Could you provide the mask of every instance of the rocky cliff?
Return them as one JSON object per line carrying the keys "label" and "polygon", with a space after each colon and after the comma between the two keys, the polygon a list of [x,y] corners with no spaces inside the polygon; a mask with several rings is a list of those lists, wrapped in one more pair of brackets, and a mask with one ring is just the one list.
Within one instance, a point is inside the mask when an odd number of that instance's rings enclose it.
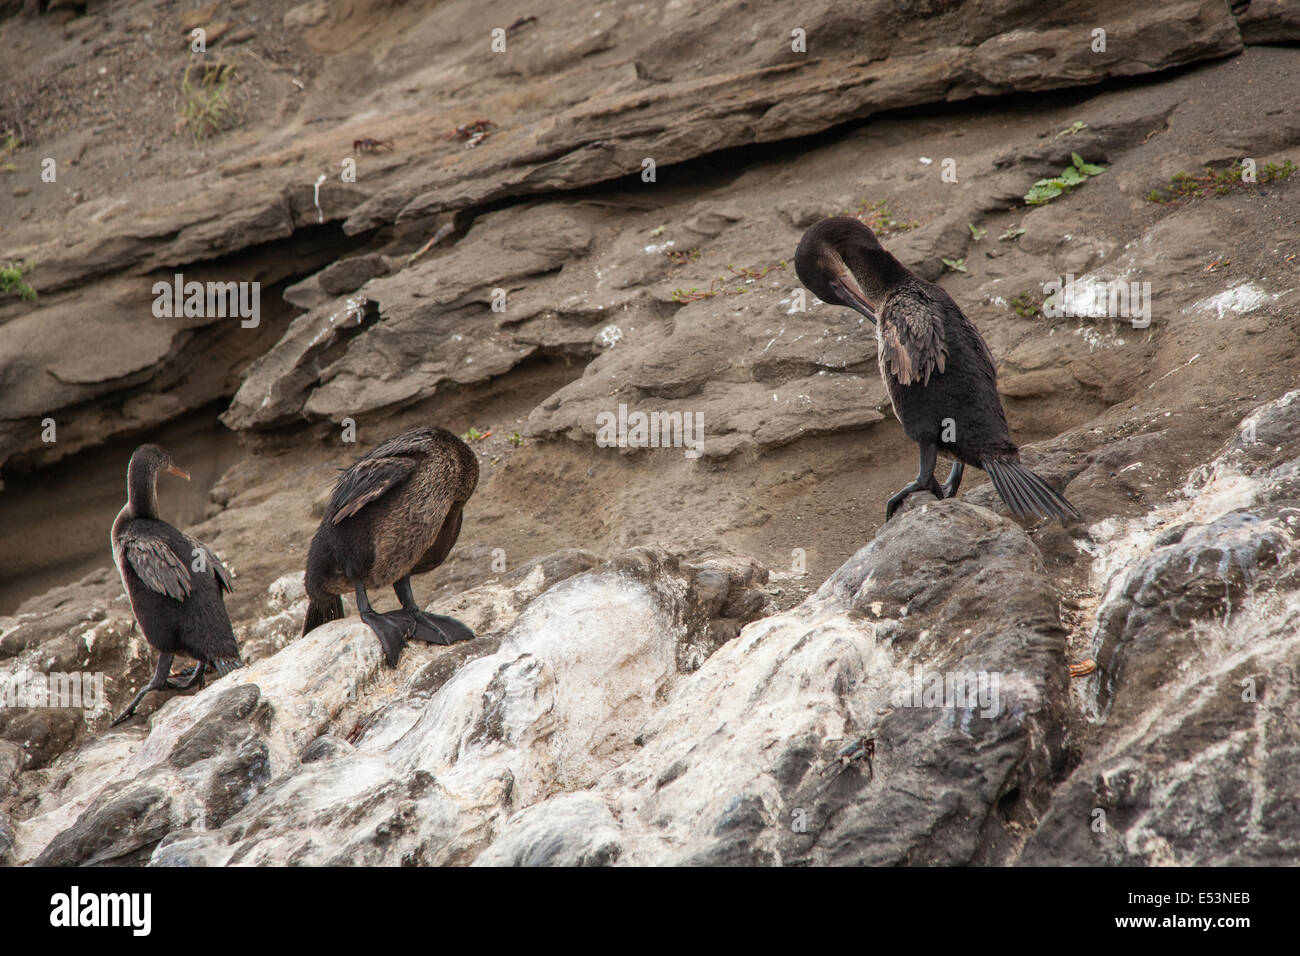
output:
{"label": "rocky cliff", "polygon": [[[0,6],[0,261],[21,262],[38,299],[0,298],[0,679],[66,671],[106,675],[105,708],[0,707],[0,861],[11,863],[735,864],[1294,863],[1300,858],[1299,763],[1300,535],[1300,195],[1287,170],[1300,159],[1300,11],[1285,2],[1098,3],[1081,12],[1029,3],[833,4],[510,4],[123,2]],[[871,327],[802,293],[789,261],[803,227],[844,210],[871,222],[897,257],[948,290],[990,342],[1012,430],[1034,470],[1059,483],[1087,520],[1067,526],[1012,521],[981,474],[952,502],[915,497],[883,528],[883,500],[910,479],[916,461],[877,375]],[[452,559],[416,587],[427,607],[463,618],[481,637],[453,648],[411,647],[394,671],[355,615],[302,637],[302,560],[336,468],[405,425],[431,421],[470,435],[483,472]],[[230,615],[250,666],[189,695],[152,695],[133,724],[106,726],[153,669],[106,548],[131,446],[159,440],[196,476],[191,489],[162,486],[163,513],[210,544],[237,575]],[[180,273],[186,280],[261,283],[259,319],[155,316],[153,286]],[[620,408],[700,417],[700,448],[602,448],[597,429]],[[224,89],[229,111],[199,137],[185,108],[200,76]],[[1022,198],[1077,157],[1105,171],[1041,205]],[[1106,295],[1119,286],[1148,294],[1149,315],[1118,314]],[[1070,276],[1073,292],[1045,301],[1044,284]],[[207,53],[190,53],[192,28],[206,31]],[[1061,299],[1103,305],[1058,315]]]}

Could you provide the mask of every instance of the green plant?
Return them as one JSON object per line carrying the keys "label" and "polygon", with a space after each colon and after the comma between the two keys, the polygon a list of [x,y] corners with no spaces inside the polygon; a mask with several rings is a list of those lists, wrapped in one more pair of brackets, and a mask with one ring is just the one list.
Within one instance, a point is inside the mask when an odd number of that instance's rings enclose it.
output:
{"label": "green plant", "polygon": [[718,295],[734,295],[745,294],[748,290],[742,288],[731,290],[717,287],[719,282],[726,282],[725,277],[717,277],[710,282],[709,288],[702,290],[696,287],[691,287],[688,291],[679,288],[674,290],[672,296],[672,301],[679,303],[686,303],[714,297]]}
{"label": "green plant", "polygon": [[[750,290],[742,287],[731,289],[726,288],[727,276],[718,276],[713,279],[707,289],[692,287],[688,289],[676,288],[672,294],[672,301],[678,303],[687,303],[715,297],[719,295],[730,296],[745,294]],[[761,279],[774,270],[786,268],[787,262],[781,259],[778,263],[758,268],[727,266],[730,273],[735,277],[747,279]]]}
{"label": "green plant", "polygon": [[1010,304],[1016,315],[1025,318],[1033,317],[1041,312],[1042,299],[1030,292],[1026,291],[1017,295],[1010,300]]}
{"label": "green plant", "polygon": [[1022,228],[1013,228],[1008,229],[998,237],[999,241],[1014,241],[1020,236],[1024,234],[1026,230]]}
{"label": "green plant", "polygon": [[[1243,181],[1244,166],[1240,161],[1218,170],[1205,166],[1203,175],[1197,176],[1181,171],[1172,176],[1168,185],[1151,190],[1145,197],[1147,201],[1162,204],[1175,204],[1188,199],[1205,197],[1211,193],[1222,196],[1241,186],[1254,185]],[[1266,163],[1255,172],[1257,184],[1288,180],[1298,167],[1288,158],[1281,164]]]}
{"label": "green plant", "polygon": [[479,441],[488,437],[493,433],[490,430],[486,432],[481,432],[474,427],[470,427],[467,432],[461,436],[464,441]]}
{"label": "green plant", "polygon": [[978,242],[986,235],[988,230],[985,228],[978,227],[971,223],[968,223],[968,228],[973,236],[973,241]]}
{"label": "green plant", "polygon": [[699,261],[700,255],[700,251],[697,247],[686,251],[665,250],[665,254],[674,265],[683,265]]}
{"label": "green plant", "polygon": [[954,271],[966,273],[965,258],[960,258],[956,259],[944,257],[942,261],[945,266]]}
{"label": "green plant", "polygon": [[877,236],[886,236],[915,229],[920,225],[919,220],[903,221],[897,220],[884,199],[873,202],[863,199],[853,210],[844,210],[842,214],[857,219],[867,225]]}
{"label": "green plant", "polygon": [[742,267],[738,268],[733,265],[728,264],[727,268],[733,275],[744,278],[751,279],[759,279],[763,278],[772,271],[785,268],[787,264],[785,260],[780,260],[777,264],[756,268]]}
{"label": "green plant", "polygon": [[1068,127],[1057,132],[1054,138],[1059,138],[1063,136],[1075,134],[1083,129],[1087,128],[1087,124],[1081,121],[1076,121]]}
{"label": "green plant", "polygon": [[10,127],[0,131],[0,171],[11,172],[16,169],[15,164],[8,159],[23,142]]}
{"label": "green plant", "polygon": [[1105,167],[1088,163],[1077,153],[1071,153],[1072,165],[1066,167],[1059,176],[1037,180],[1023,199],[1027,205],[1037,205],[1044,204],[1105,171]]}
{"label": "green plant", "polygon": [[523,442],[523,437],[517,432],[513,432],[508,436],[508,440],[512,446],[516,447],[516,448],[521,446]]}
{"label": "green plant", "polygon": [[25,301],[36,301],[38,296],[34,288],[24,280],[23,276],[31,271],[32,267],[21,262],[8,262],[0,265],[0,295],[6,295],[12,292],[16,293]]}
{"label": "green plant", "polygon": [[177,131],[187,131],[196,142],[234,126],[236,121],[230,98],[230,86],[235,70],[234,64],[222,63],[203,63],[197,85],[190,77],[196,63],[192,59],[186,67],[181,86],[182,101],[178,112]]}

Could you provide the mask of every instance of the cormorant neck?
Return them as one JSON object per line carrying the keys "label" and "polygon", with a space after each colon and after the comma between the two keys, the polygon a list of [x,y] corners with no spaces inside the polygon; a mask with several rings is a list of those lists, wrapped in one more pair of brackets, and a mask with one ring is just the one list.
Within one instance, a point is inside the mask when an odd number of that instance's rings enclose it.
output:
{"label": "cormorant neck", "polygon": [[135,467],[128,470],[128,507],[134,516],[140,518],[158,518],[158,504],[156,488],[156,472],[144,467]]}
{"label": "cormorant neck", "polygon": [[882,248],[859,248],[852,249],[850,254],[844,256],[845,263],[853,274],[863,292],[876,308],[909,275],[909,271],[890,253]]}

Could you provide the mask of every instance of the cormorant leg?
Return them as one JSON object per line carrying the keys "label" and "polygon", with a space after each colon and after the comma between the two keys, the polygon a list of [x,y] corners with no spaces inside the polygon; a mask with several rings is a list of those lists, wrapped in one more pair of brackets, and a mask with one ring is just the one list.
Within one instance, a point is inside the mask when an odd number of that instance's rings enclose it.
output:
{"label": "cormorant leg", "polygon": [[937,445],[933,443],[924,443],[919,445],[920,460],[917,478],[898,492],[887,501],[886,510],[886,522],[890,519],[909,494],[916,491],[929,491],[939,499],[944,496],[933,474],[937,460]]}
{"label": "cormorant leg", "polygon": [[197,683],[201,688],[205,682],[205,674],[207,665],[206,661],[199,661],[192,670],[188,671],[174,677],[169,677],[167,683],[168,687],[182,690],[191,688]]}
{"label": "cormorant leg", "polygon": [[369,602],[363,585],[357,583],[355,591],[357,604],[361,619],[374,631],[383,648],[387,663],[391,666],[396,666],[401,650],[404,646],[410,629],[399,624],[394,619],[395,615],[385,615],[374,611]]}
{"label": "cormorant leg", "polygon": [[943,495],[944,498],[950,498],[955,497],[961,482],[964,471],[964,465],[960,462],[954,462],[947,480],[942,487]]}
{"label": "cormorant leg", "polygon": [[409,613],[414,623],[414,630],[410,637],[430,643],[445,645],[474,639],[475,635],[466,625],[452,617],[428,613],[420,609],[413,596],[409,575],[394,583],[394,589],[404,610]]}
{"label": "cormorant leg", "polygon": [[174,657],[173,653],[161,653],[153,677],[137,694],[123,713],[113,720],[109,727],[117,726],[131,717],[144,698],[150,691],[166,689],[170,670]]}

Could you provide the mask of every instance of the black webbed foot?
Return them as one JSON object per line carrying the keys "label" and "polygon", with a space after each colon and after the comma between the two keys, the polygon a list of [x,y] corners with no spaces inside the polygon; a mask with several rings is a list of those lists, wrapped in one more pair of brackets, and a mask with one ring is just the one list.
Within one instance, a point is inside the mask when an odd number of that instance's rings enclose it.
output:
{"label": "black webbed foot", "polygon": [[413,628],[413,623],[407,615],[400,612],[379,613],[373,610],[363,587],[358,584],[356,591],[358,609],[361,618],[374,632],[380,641],[388,666],[396,666],[402,649]]}
{"label": "black webbed foot", "polygon": [[886,522],[891,519],[903,502],[913,491],[929,491],[937,498],[942,499],[944,495],[934,475],[937,452],[937,444],[919,444],[920,465],[916,479],[887,500],[886,508]]}
{"label": "black webbed foot", "polygon": [[446,645],[474,639],[475,635],[466,625],[456,619],[423,611],[413,597],[409,575],[394,583],[394,591],[402,605],[404,611],[411,623],[413,632],[408,636],[429,643]]}
{"label": "black webbed foot", "polygon": [[184,690],[192,687],[197,683],[201,688],[205,682],[206,662],[199,662],[190,670],[177,675],[167,677],[167,688]]}
{"label": "black webbed foot", "polygon": [[466,625],[454,618],[417,610],[412,616],[414,627],[411,637],[425,642],[441,645],[448,645],[474,639],[475,635]]}
{"label": "black webbed foot", "polygon": [[134,715],[137,708],[148,693],[154,690],[163,690],[168,688],[168,675],[175,655],[163,652],[160,656],[152,678],[135,696],[124,712],[111,722],[110,727],[116,727]]}
{"label": "black webbed foot", "polygon": [[371,613],[361,615],[362,619],[376,634],[384,651],[385,659],[389,666],[396,666],[402,650],[411,634],[412,623],[406,615],[395,612],[388,614]]}
{"label": "black webbed foot", "polygon": [[940,500],[945,497],[943,491],[935,479],[931,476],[930,482],[927,486],[914,481],[910,483],[889,499],[886,505],[886,521],[890,520],[902,504],[911,493],[919,491],[928,491]]}

